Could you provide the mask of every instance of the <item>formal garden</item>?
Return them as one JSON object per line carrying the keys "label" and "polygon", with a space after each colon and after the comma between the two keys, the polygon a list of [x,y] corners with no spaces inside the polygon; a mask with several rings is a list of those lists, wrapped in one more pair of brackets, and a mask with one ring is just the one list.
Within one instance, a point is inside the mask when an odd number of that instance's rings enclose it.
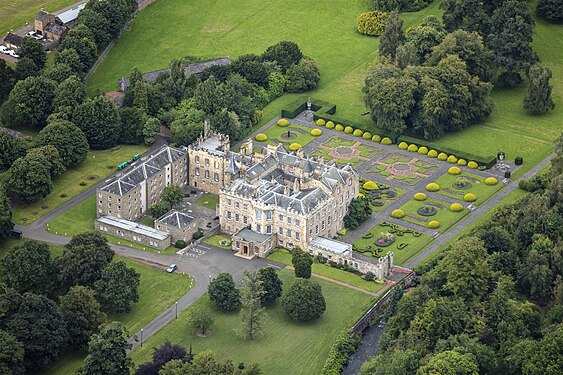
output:
{"label": "formal garden", "polygon": [[403,227],[389,222],[384,221],[377,224],[355,241],[353,243],[353,247],[354,251],[363,255],[376,258],[383,256],[388,252],[394,252],[394,264],[399,265],[403,265],[410,259],[421,251],[435,239],[431,236],[418,231]]}
{"label": "formal garden", "polygon": [[439,164],[431,161],[426,158],[417,156],[409,157],[396,153],[391,152],[376,161],[364,172],[370,175],[392,181],[411,186],[415,185],[435,172],[440,168]]}
{"label": "formal garden", "polygon": [[382,149],[371,146],[369,146],[359,141],[353,141],[337,136],[333,136],[314,150],[309,153],[309,155],[319,158],[320,157],[324,158],[325,162],[335,163],[341,166],[346,164],[350,164],[356,169],[362,165],[367,161],[378,154]]}
{"label": "formal garden", "polygon": [[262,144],[267,144],[274,145],[283,144],[286,149],[289,150],[294,151],[307,145],[322,133],[314,135],[312,134],[310,129],[306,127],[291,123],[284,119],[281,119],[277,124],[270,127],[262,133],[257,134],[254,140],[259,141],[254,143],[256,149],[258,150],[262,148]]}
{"label": "formal garden", "polygon": [[371,180],[368,180],[364,178],[360,178],[360,193],[359,197],[368,199],[370,206],[374,212],[378,212],[382,210],[404,193],[403,190],[395,187],[391,187],[382,183],[377,183]]}
{"label": "formal garden", "polygon": [[499,181],[494,177],[486,177],[463,171],[456,167],[452,167],[449,171],[438,178],[435,182],[439,187],[436,193],[450,197],[461,201],[470,202],[476,205],[482,205],[504,187],[505,185]]}
{"label": "formal garden", "polygon": [[209,209],[215,211],[217,206],[219,202],[219,198],[218,195],[209,193],[203,193],[196,201],[195,203],[201,206]]}

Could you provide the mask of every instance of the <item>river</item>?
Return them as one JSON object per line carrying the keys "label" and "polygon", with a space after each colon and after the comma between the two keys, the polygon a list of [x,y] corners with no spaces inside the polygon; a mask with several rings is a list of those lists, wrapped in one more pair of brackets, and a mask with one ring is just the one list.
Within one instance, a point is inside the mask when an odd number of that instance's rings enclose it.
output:
{"label": "river", "polygon": [[343,370],[341,374],[344,375],[357,375],[363,363],[376,354],[379,347],[380,339],[385,327],[385,325],[382,319],[378,323],[364,330],[361,341],[357,350],[350,358],[348,365]]}

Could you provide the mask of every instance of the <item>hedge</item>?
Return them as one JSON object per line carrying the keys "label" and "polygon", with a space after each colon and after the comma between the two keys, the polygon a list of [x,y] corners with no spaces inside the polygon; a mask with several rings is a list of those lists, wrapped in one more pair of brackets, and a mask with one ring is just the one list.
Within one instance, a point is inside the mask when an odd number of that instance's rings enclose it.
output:
{"label": "hedge", "polygon": [[335,125],[334,122],[330,121],[328,121],[325,126],[326,126],[326,128],[330,129],[334,129]]}
{"label": "hedge", "polygon": [[427,199],[427,195],[424,193],[421,192],[414,194],[413,198],[418,201],[423,201]]}
{"label": "hedge", "polygon": [[450,167],[448,170],[448,174],[455,175],[459,175],[461,173],[461,169],[458,167]]}
{"label": "hedge", "polygon": [[368,140],[372,138],[372,134],[369,132],[364,132],[362,136],[362,138]]}
{"label": "hedge", "polygon": [[472,202],[476,200],[477,198],[475,194],[472,193],[468,193],[464,195],[463,199],[467,202]]}
{"label": "hedge", "polygon": [[370,190],[368,191],[379,189],[378,185],[374,181],[368,180],[361,186],[366,190]]}
{"label": "hedge", "polygon": [[353,132],[353,135],[357,137],[359,137],[363,136],[363,131],[359,129],[355,129]]}
{"label": "hedge", "polygon": [[353,127],[349,126],[346,126],[344,130],[344,132],[347,134],[349,134],[353,133],[354,130]]}
{"label": "hedge", "polygon": [[289,146],[289,150],[292,151],[296,151],[302,148],[302,145],[298,143],[293,143]]}
{"label": "hedge", "polygon": [[450,205],[450,211],[455,212],[459,212],[463,210],[463,205],[462,205],[459,203],[454,203]]}
{"label": "hedge", "polygon": [[335,126],[335,130],[337,131],[341,131],[340,132],[344,130],[344,127],[340,124],[339,124]]}
{"label": "hedge", "polygon": [[381,136],[377,134],[375,134],[374,136],[373,134],[372,141],[374,142],[378,142],[378,144],[381,140]]}
{"label": "hedge", "polygon": [[485,184],[490,185],[496,185],[498,182],[499,181],[495,178],[493,177],[489,177],[485,179]]}
{"label": "hedge", "polygon": [[428,183],[430,184],[426,185],[426,190],[430,192],[436,192],[440,190],[440,188],[439,184],[432,182],[434,183]]}
{"label": "hedge", "polygon": [[260,142],[264,142],[265,141],[268,139],[267,135],[263,133],[260,133],[256,135],[255,139]]}
{"label": "hedge", "polygon": [[395,209],[397,210],[392,211],[391,215],[394,219],[395,218],[399,219],[405,216],[405,212],[404,211],[400,209]]}
{"label": "hedge", "polygon": [[418,150],[418,146],[414,145],[416,144],[412,144],[408,146],[407,150],[410,152],[417,152]]}
{"label": "hedge", "polygon": [[471,161],[467,163],[467,167],[471,169],[477,169],[478,167],[478,163],[475,162],[475,161]]}
{"label": "hedge", "polygon": [[284,118],[282,118],[278,120],[277,123],[278,126],[285,127],[289,125],[289,121],[286,119]]}
{"label": "hedge", "polygon": [[440,222],[436,220],[433,220],[431,221],[427,224],[428,228],[432,229],[436,229],[440,227]]}
{"label": "hedge", "polygon": [[381,140],[381,144],[386,145],[390,145],[394,142],[390,139],[391,138],[385,137]]}
{"label": "hedge", "polygon": [[422,155],[427,155],[429,150],[428,149],[427,147],[423,146],[418,149],[418,153]]}
{"label": "hedge", "polygon": [[332,346],[324,365],[321,371],[321,375],[339,375],[344,367],[348,362],[349,358],[356,350],[360,342],[360,337],[356,336],[351,336],[348,332],[344,331],[337,336],[336,340]]}
{"label": "hedge", "polygon": [[458,165],[461,166],[465,166],[467,165],[467,161],[464,159],[459,159],[457,162]]}
{"label": "hedge", "polygon": [[447,158],[447,162],[453,164],[457,163],[458,160],[456,156],[452,155],[451,155]]}
{"label": "hedge", "polygon": [[397,147],[402,150],[406,150],[408,148],[408,144],[405,142],[400,142]]}
{"label": "hedge", "polygon": [[313,129],[310,131],[310,135],[315,136],[319,136],[323,134],[322,130],[320,129]]}
{"label": "hedge", "polygon": [[316,125],[321,126],[325,126],[325,124],[326,124],[324,119],[317,119],[316,121]]}
{"label": "hedge", "polygon": [[433,149],[428,152],[427,156],[431,158],[436,158],[438,156],[438,152],[435,150]]}
{"label": "hedge", "polygon": [[437,160],[446,161],[448,157],[449,156],[445,153],[441,152],[442,153],[439,153],[437,158],[439,159]]}

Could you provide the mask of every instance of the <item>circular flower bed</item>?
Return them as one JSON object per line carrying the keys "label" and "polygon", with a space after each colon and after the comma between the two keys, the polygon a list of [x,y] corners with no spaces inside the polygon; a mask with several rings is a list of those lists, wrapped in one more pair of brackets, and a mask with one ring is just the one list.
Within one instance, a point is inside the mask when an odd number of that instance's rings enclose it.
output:
{"label": "circular flower bed", "polygon": [[464,178],[458,178],[452,185],[455,189],[460,190],[466,190],[472,187],[472,183],[468,180]]}
{"label": "circular flower bed", "polygon": [[449,157],[448,155],[447,162],[453,164],[457,163],[458,160],[456,156],[452,155],[450,155]]}
{"label": "circular flower bed", "polygon": [[467,163],[467,167],[471,169],[476,169],[478,168],[478,164],[476,162],[472,161],[471,161]]}
{"label": "circular flower bed", "polygon": [[372,136],[372,141],[375,142],[380,142],[381,140],[381,136],[376,134]]}
{"label": "circular flower bed", "polygon": [[448,170],[448,174],[455,175],[459,175],[461,173],[461,169],[458,167],[450,167]]}
{"label": "circular flower bed", "polygon": [[428,228],[432,229],[436,229],[440,227],[440,223],[438,221],[434,220],[431,221],[427,224]]}
{"label": "circular flower bed", "polygon": [[389,198],[393,198],[397,196],[397,195],[396,191],[395,191],[391,189],[387,190],[386,189],[385,193]]}
{"label": "circular flower bed", "polygon": [[321,133],[323,133],[321,129],[312,129],[310,132],[311,135],[314,136],[319,136],[323,134]]}
{"label": "circular flower bed", "polygon": [[495,178],[493,177],[489,177],[485,179],[485,184],[490,185],[496,185],[498,182],[499,181]]}
{"label": "circular flower bed", "polygon": [[437,160],[446,161],[448,157],[447,154],[442,152],[443,153],[439,153],[437,157],[439,159]]}
{"label": "circular flower bed", "polygon": [[346,126],[344,130],[344,131],[346,134],[350,134],[354,132],[354,129],[350,126]]}
{"label": "circular flower bed", "polygon": [[439,184],[435,183],[430,183],[426,186],[426,190],[430,192],[436,192],[440,190],[440,188]]}
{"label": "circular flower bed", "polygon": [[357,137],[359,137],[363,136],[363,131],[359,129],[357,129],[353,131],[353,135]]}
{"label": "circular flower bed", "polygon": [[464,201],[469,202],[474,202],[477,198],[475,194],[471,193],[468,193],[464,195]]}
{"label": "circular flower bed", "polygon": [[428,154],[429,151],[427,147],[423,146],[419,148],[418,151],[419,154],[424,155]]}
{"label": "circular flower bed", "polygon": [[289,146],[289,150],[292,151],[296,151],[302,148],[302,145],[298,143],[293,143]]}
{"label": "circular flower bed", "polygon": [[455,212],[459,212],[463,210],[463,205],[462,205],[459,203],[454,203],[450,205],[450,211]]}
{"label": "circular flower bed", "polygon": [[316,125],[321,126],[325,126],[326,123],[324,119],[317,119],[316,121]]}
{"label": "circular flower bed", "polygon": [[335,130],[338,131],[343,131],[344,129],[344,128],[341,124],[337,124],[335,127]]}
{"label": "circular flower bed", "polygon": [[267,135],[263,133],[260,133],[256,135],[255,139],[260,142],[264,142],[265,141],[268,139]]}
{"label": "circular flower bed", "polygon": [[391,139],[387,137],[385,137],[381,140],[381,144],[386,145],[391,145],[393,143]]}
{"label": "circular flower bed", "polygon": [[277,125],[281,127],[285,127],[289,125],[289,121],[286,119],[282,118],[277,121]]}
{"label": "circular flower bed", "polygon": [[392,211],[391,216],[394,218],[400,219],[401,218],[405,216],[405,215],[404,211],[400,209],[395,209],[397,210]]}
{"label": "circular flower bed", "polygon": [[328,121],[325,126],[327,126],[325,127],[329,129],[333,129],[335,128],[335,124],[331,121]]}
{"label": "circular flower bed", "polygon": [[438,152],[437,151],[432,149],[428,152],[427,156],[431,158],[436,158],[438,156]]}
{"label": "circular flower bed", "polygon": [[377,238],[374,243],[375,243],[376,246],[383,247],[387,247],[391,245],[391,244],[395,242],[395,238],[394,236],[390,237],[382,237],[384,236]]}
{"label": "circular flower bed", "polygon": [[405,142],[400,142],[397,147],[402,150],[406,150],[408,148],[408,144]]}
{"label": "circular flower bed", "polygon": [[408,146],[407,150],[410,152],[417,152],[418,150],[418,146],[414,144],[412,144]]}
{"label": "circular flower bed", "polygon": [[436,207],[424,205],[423,206],[418,208],[417,211],[418,214],[422,216],[434,216],[437,212],[437,211]]}
{"label": "circular flower bed", "polygon": [[459,159],[457,162],[458,165],[461,166],[465,166],[467,165],[467,161],[464,159]]}
{"label": "circular flower bed", "polygon": [[369,180],[362,185],[362,186],[364,189],[369,191],[379,189],[378,185],[373,181]]}
{"label": "circular flower bed", "polygon": [[416,193],[413,198],[418,201],[423,201],[427,199],[427,198],[426,194],[425,194],[421,192],[417,193]]}

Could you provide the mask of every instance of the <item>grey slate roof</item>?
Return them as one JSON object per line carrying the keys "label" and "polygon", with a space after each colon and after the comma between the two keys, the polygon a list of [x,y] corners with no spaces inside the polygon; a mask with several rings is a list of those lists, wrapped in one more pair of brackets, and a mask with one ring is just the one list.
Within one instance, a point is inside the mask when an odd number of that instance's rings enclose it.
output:
{"label": "grey slate roof", "polygon": [[[184,72],[186,75],[197,74],[201,73],[206,69],[212,66],[221,65],[227,65],[231,64],[231,60],[227,57],[223,57],[221,58],[211,59],[192,64],[184,65]],[[143,79],[147,81],[155,81],[161,73],[168,72],[170,71],[170,67],[149,72],[143,74]],[[123,91],[125,91],[129,85],[130,80],[129,77],[124,77],[118,80],[119,87]]]}
{"label": "grey slate roof", "polygon": [[9,43],[11,44],[19,47],[22,43],[23,41],[23,37],[13,33],[8,33],[4,38],[4,42]]}
{"label": "grey slate roof", "polygon": [[55,23],[49,23],[45,28],[45,30],[53,33],[53,34],[61,36],[67,29],[67,27],[59,25]]}
{"label": "grey slate roof", "polygon": [[156,222],[162,224],[176,227],[180,229],[183,229],[196,219],[194,217],[179,211],[175,210],[171,210],[160,218],[156,220]]}
{"label": "grey slate roof", "polygon": [[36,20],[40,21],[44,21],[44,20],[49,13],[45,11],[43,10],[45,9],[41,9],[39,13],[37,14],[36,19]]}
{"label": "grey slate roof", "polygon": [[252,242],[263,243],[268,240],[271,236],[271,235],[264,234],[253,231],[247,228],[244,228],[239,231],[233,235],[233,237],[241,239],[243,241],[248,242]]}

